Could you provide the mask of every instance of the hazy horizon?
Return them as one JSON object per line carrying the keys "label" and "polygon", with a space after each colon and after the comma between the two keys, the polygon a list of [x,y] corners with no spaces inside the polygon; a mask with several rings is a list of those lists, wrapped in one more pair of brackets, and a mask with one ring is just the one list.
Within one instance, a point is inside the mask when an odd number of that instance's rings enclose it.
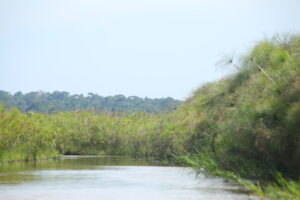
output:
{"label": "hazy horizon", "polygon": [[219,79],[227,74],[214,66],[224,55],[239,54],[244,53],[258,41],[269,37],[275,34],[296,33],[300,31],[299,21],[300,15],[300,1],[294,0],[267,0],[263,1],[251,0],[198,1],[194,0],[147,0],[143,1],[131,0],[114,0],[108,1],[98,0],[30,0],[26,1],[16,0],[0,0],[0,90],[8,91],[12,93],[19,91],[25,93],[41,90],[45,92],[64,91],[74,94],[86,94],[90,92],[104,96],[122,95],[155,98],[171,97],[182,100],[187,97],[202,84]]}

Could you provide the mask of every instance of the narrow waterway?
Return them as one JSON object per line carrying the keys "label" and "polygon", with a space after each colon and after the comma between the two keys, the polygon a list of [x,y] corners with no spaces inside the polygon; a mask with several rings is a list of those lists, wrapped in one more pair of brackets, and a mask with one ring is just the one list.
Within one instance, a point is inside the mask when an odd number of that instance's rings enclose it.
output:
{"label": "narrow waterway", "polygon": [[105,200],[210,200],[238,200],[257,199],[245,193],[235,184],[224,180],[220,178],[209,178],[202,175],[196,176],[195,172],[191,169],[182,167],[168,167],[156,166],[144,160],[136,159],[127,157],[109,156],[66,156],[59,160],[46,161],[35,163],[26,163],[10,165],[0,165],[0,200]]}

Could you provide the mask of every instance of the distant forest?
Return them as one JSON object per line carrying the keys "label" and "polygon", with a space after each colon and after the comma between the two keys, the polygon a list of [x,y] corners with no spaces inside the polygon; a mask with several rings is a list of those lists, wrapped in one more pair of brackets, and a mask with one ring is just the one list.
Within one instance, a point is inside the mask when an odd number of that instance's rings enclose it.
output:
{"label": "distant forest", "polygon": [[27,112],[32,111],[44,113],[53,113],[57,111],[65,111],[88,110],[92,110],[95,112],[100,112],[104,111],[111,112],[115,112],[119,111],[124,112],[144,112],[157,113],[166,112],[170,111],[175,110],[178,105],[181,104],[181,101],[174,99],[170,97],[164,98],[142,98],[134,96],[125,97],[124,95],[120,95],[110,96],[104,97],[93,93],[89,93],[85,96],[81,94],[70,95],[69,93],[64,91],[47,92],[40,91],[36,92],[32,92],[24,94],[21,92],[17,92],[14,94],[4,91],[0,90],[0,100],[4,105],[8,109],[14,108],[18,108],[21,112]]}

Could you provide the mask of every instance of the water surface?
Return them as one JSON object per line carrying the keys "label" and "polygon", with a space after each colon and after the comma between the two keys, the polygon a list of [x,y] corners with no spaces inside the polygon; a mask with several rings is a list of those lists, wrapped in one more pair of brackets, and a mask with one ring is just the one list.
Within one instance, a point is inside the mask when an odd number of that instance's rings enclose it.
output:
{"label": "water surface", "polygon": [[156,166],[144,160],[129,158],[130,157],[106,156],[66,156],[59,160],[46,161],[35,163],[26,163],[11,165],[4,165],[0,166],[0,200],[86,200],[176,200],[238,200],[257,199],[245,193],[241,193],[241,189],[236,184],[225,181],[220,178],[209,178],[202,175],[197,176],[192,169],[181,167],[168,167]]}

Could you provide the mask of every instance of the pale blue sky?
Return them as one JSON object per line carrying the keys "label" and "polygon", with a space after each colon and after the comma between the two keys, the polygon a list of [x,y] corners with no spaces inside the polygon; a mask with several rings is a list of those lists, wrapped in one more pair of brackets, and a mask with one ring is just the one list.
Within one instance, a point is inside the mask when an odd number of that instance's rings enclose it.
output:
{"label": "pale blue sky", "polygon": [[171,97],[183,99],[190,95],[192,91],[205,82],[212,81],[224,76],[224,72],[217,70],[215,64],[224,54],[241,53],[253,46],[259,40],[277,33],[299,33],[300,27],[300,0],[294,0],[120,0],[0,0],[0,89],[12,92],[20,91],[27,92],[40,90],[47,91],[66,91],[86,94],[90,92],[97,93],[103,96],[121,94],[128,96],[134,95],[142,97]]}

